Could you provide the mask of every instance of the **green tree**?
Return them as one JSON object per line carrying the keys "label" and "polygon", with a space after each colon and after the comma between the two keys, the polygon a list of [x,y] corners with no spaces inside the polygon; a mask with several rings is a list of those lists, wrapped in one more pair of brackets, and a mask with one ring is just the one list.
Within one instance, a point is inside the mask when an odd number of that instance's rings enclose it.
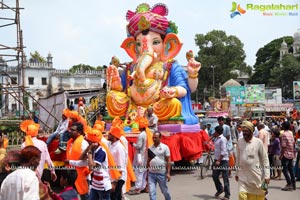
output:
{"label": "green tree", "polygon": [[260,48],[256,54],[256,62],[254,66],[253,67],[255,72],[254,73],[250,78],[248,82],[250,84],[266,84],[264,85],[268,87],[271,86],[278,86],[276,82],[272,76],[277,75],[275,74],[271,75],[271,73],[274,69],[276,73],[277,72],[276,68],[280,68],[280,48],[283,41],[285,41],[289,47],[293,42],[293,38],[289,36],[287,36],[277,39],[276,39],[265,45],[264,47]]}
{"label": "green tree", "polygon": [[33,62],[46,63],[46,59],[40,55],[38,51],[33,52],[35,53],[30,53],[31,58],[30,56],[30,62]]}
{"label": "green tree", "polygon": [[[243,43],[235,36],[227,36],[224,31],[214,30],[205,34],[196,34],[195,38],[195,42],[199,49],[196,60],[200,61],[202,65],[201,69],[199,73],[199,81],[198,92],[200,96],[206,96],[204,91],[211,91],[213,90],[213,74],[214,76],[215,83],[215,87],[216,95],[220,85],[232,78],[237,78],[240,73],[244,73],[251,74],[251,67],[246,65],[244,61],[246,56],[243,47]],[[214,69],[211,68],[214,66]],[[210,92],[210,96],[212,93]]]}
{"label": "green tree", "polygon": [[277,67],[272,70],[271,72],[270,85],[282,88],[282,93],[283,97],[288,98],[293,98],[293,81],[299,81],[300,79],[300,57],[296,57],[290,54],[284,55],[281,63],[281,67]]}
{"label": "green tree", "polygon": [[93,67],[89,65],[81,64],[77,64],[79,65],[75,65],[71,67],[72,68],[68,70],[72,73],[75,73],[76,71],[80,71],[87,72],[85,71],[95,70],[95,67]]}
{"label": "green tree", "polygon": [[100,70],[104,69],[104,66],[98,66],[97,65],[96,70]]}

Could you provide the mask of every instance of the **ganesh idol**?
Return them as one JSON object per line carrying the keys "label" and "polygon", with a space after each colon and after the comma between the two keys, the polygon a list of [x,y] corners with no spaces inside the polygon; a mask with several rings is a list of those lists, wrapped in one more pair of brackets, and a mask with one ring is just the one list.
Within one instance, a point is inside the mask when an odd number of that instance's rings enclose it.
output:
{"label": "ganesh idol", "polygon": [[108,67],[107,72],[108,93],[106,98],[108,114],[112,117],[119,116],[127,116],[130,112],[135,111],[142,107],[145,109],[150,106],[153,106],[154,113],[157,115],[160,121],[167,120],[178,117],[183,119],[183,124],[192,125],[198,124],[198,119],[192,110],[191,93],[197,89],[198,81],[198,73],[202,65],[195,60],[192,52],[187,52],[187,57],[188,61],[186,70],[174,59],[181,49],[182,43],[177,35],[177,28],[174,22],[169,21],[166,17],[168,14],[168,10],[165,4],[157,4],[150,8],[149,4],[144,3],[138,6],[135,12],[131,11],[127,11],[126,18],[128,22],[127,29],[128,37],[122,42],[121,46],[132,59],[131,63],[126,65],[126,69],[119,75],[118,65],[114,62]]}

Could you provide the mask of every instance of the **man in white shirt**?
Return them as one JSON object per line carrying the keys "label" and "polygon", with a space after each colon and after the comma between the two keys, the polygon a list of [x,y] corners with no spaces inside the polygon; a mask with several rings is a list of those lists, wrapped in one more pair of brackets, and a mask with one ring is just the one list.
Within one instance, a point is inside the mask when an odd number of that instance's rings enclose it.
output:
{"label": "man in white shirt", "polygon": [[36,200],[40,199],[39,194],[39,181],[36,175],[35,171],[38,165],[41,158],[41,151],[37,147],[33,146],[28,146],[23,148],[20,155],[21,161],[21,166],[7,176],[3,182],[1,186],[0,195],[0,199],[7,200]]}
{"label": "man in white shirt", "polygon": [[[47,163],[48,167],[51,172],[51,178],[54,182],[55,181],[57,177],[55,173],[54,166],[54,165],[50,157],[46,143],[44,141],[37,139],[37,137],[39,129],[39,124],[37,124],[32,121],[32,123],[31,124],[27,124],[26,128],[24,130],[26,133],[25,142],[22,143],[21,147],[22,149],[26,147],[26,146],[33,145],[38,148],[41,152],[41,158],[38,166],[36,172],[39,179],[41,179],[43,174],[44,168],[45,163]],[[20,126],[22,126],[23,121]],[[29,120],[24,120],[27,121]]]}
{"label": "man in white shirt", "polygon": [[243,138],[239,139],[237,146],[237,173],[235,178],[239,185],[239,199],[251,199],[264,200],[266,191],[264,187],[263,189],[264,184],[269,184],[270,178],[269,162],[267,153],[264,148],[263,144],[261,140],[253,136],[254,129],[254,125],[248,121],[244,121],[241,126],[243,133]]}
{"label": "man in white shirt", "polygon": [[[141,193],[143,191],[145,191],[147,183],[146,176],[147,178],[147,168],[146,168],[148,156],[147,155],[147,140],[146,127],[148,126],[148,122],[147,119],[143,118],[139,120],[139,130],[140,132],[138,136],[137,141],[136,143],[131,143],[135,149],[134,157],[133,162],[133,166],[136,178],[135,186],[135,190],[134,190],[130,193],[129,194],[133,195]],[[141,123],[142,120],[145,123]]]}
{"label": "man in white shirt", "polygon": [[232,151],[233,147],[233,145],[231,135],[230,127],[226,124],[224,123],[225,119],[225,118],[221,116],[222,117],[218,117],[217,119],[220,127],[221,126],[223,129],[223,135],[227,140],[227,148],[229,152]]}
{"label": "man in white shirt", "polygon": [[66,148],[66,144],[69,138],[68,135],[67,131],[68,129],[69,121],[65,110],[63,114],[62,113],[62,118],[58,125],[58,126],[54,132],[49,136],[46,142],[47,146],[49,146],[54,139],[59,135],[60,138],[59,143],[59,148],[63,150],[67,149]]}
{"label": "man in white shirt", "polygon": [[[214,157],[215,159],[213,173],[212,175],[215,186],[217,190],[217,191],[215,195],[216,199],[221,193],[225,192],[225,196],[220,199],[226,200],[230,198],[230,187],[228,175],[229,169],[229,160],[227,146],[227,140],[223,135],[223,130],[222,126],[217,126],[215,129],[215,133],[213,135],[214,139],[215,137],[214,146],[215,144]],[[224,188],[223,186],[219,179],[219,177],[222,172],[222,174],[224,184]]]}
{"label": "man in white shirt", "polygon": [[127,171],[126,167],[127,163],[127,157],[125,149],[123,145],[120,141],[120,139],[122,131],[120,127],[116,126],[111,128],[108,135],[108,140],[112,143],[109,145],[109,149],[115,161],[117,168],[120,172],[121,173],[121,177],[117,180],[112,180],[112,188],[111,199],[114,200],[121,200],[122,198],[122,188],[127,178]]}
{"label": "man in white shirt", "polygon": [[147,160],[149,171],[148,176],[148,180],[149,190],[150,200],[156,200],[156,184],[158,183],[162,193],[163,193],[165,200],[171,200],[171,196],[168,190],[167,183],[167,181],[170,181],[171,177],[170,173],[171,169],[170,155],[170,151],[168,146],[160,142],[162,134],[161,136],[161,132],[157,131],[153,133],[153,140],[154,144],[153,145],[149,147],[148,152],[148,162]]}
{"label": "man in white shirt", "polygon": [[[224,123],[225,120],[223,116],[217,118],[219,125],[220,126],[223,128],[223,135],[227,140],[227,145],[226,143],[228,154],[231,156],[233,154],[234,150],[234,148],[231,135],[231,130],[230,126]],[[229,171],[230,177],[231,175],[231,171]]]}
{"label": "man in white shirt", "polygon": [[158,122],[158,118],[153,112],[153,108],[151,107],[149,107],[147,108],[146,117],[149,123],[148,127],[152,132],[152,133],[156,131],[157,130]]}

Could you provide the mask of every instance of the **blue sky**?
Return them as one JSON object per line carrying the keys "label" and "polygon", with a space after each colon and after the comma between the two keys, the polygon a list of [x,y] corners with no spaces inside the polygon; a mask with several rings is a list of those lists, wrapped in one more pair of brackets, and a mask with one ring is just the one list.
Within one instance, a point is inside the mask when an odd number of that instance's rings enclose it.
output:
{"label": "blue sky", "polygon": [[[157,3],[165,3],[169,10],[168,19],[173,21],[177,24],[179,32],[179,36],[184,44],[181,52],[176,58],[181,64],[186,65],[185,52],[191,49],[195,52],[199,51],[194,42],[195,34],[205,34],[212,30],[221,30],[225,31],[227,35],[236,35],[244,44],[244,49],[246,53],[246,63],[252,66],[255,62],[256,57],[255,55],[258,49],[275,39],[285,36],[292,36],[300,27],[300,0],[243,0],[235,1],[245,9],[247,4],[251,3],[258,4],[299,4],[299,10],[293,12],[299,16],[263,16],[260,11],[253,11],[247,10],[245,14],[231,19],[230,14],[232,0],[160,0],[162,1],[152,0],[145,1],[137,0],[38,0],[20,0],[20,6],[24,8],[21,12],[21,28],[23,31],[25,50],[27,56],[32,52],[37,51],[45,58],[50,51],[53,57],[54,68],[61,69],[68,69],[72,66],[82,63],[94,66],[104,65],[108,65],[112,56],[118,56],[123,63],[131,60],[120,46],[120,45],[126,37],[126,26],[127,22],[125,18],[127,10],[134,11],[139,4],[145,2],[152,6]],[[16,29],[8,28],[1,28],[0,33],[0,44],[7,43],[13,44],[15,41],[14,33]],[[14,0],[4,0],[4,3],[13,5]],[[280,12],[288,13],[285,11],[277,11]]]}

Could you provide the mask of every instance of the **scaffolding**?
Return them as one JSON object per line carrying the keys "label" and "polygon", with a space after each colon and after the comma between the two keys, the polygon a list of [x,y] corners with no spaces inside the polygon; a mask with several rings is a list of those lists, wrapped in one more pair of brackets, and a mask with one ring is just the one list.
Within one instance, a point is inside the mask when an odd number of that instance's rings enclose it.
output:
{"label": "scaffolding", "polygon": [[[19,116],[19,119],[23,119],[22,117],[27,114],[31,118],[29,107],[26,101],[27,98],[34,101],[41,109],[46,111],[50,116],[54,118],[55,122],[59,121],[58,117],[55,116],[36,100],[26,86],[25,81],[25,69],[30,66],[27,65],[25,53],[24,51],[25,47],[23,43],[23,37],[20,20],[20,11],[24,8],[20,8],[19,0],[0,0],[0,118],[2,118],[2,114],[12,117]],[[14,114],[14,109],[9,108],[9,99],[13,99],[16,106],[16,111]],[[48,129],[54,128],[47,125],[47,121],[45,122],[36,116],[43,125]],[[104,99],[106,97],[102,96],[98,98]],[[103,95],[103,90],[99,92]],[[94,118],[96,114],[94,114],[91,118]],[[98,110],[94,112],[99,112]]]}
{"label": "scaffolding", "polygon": [[[26,61],[25,57],[23,41],[23,36],[21,27],[20,22],[20,10],[24,9],[19,7],[19,0],[14,1],[7,0],[7,4],[5,0],[0,0],[0,35],[9,35],[9,39],[0,36],[0,66],[1,88],[0,116],[8,112],[8,96],[10,95],[17,99],[18,99],[19,106],[17,108],[20,117],[24,110],[28,110],[23,106],[24,88],[24,70]],[[7,74],[8,66],[12,66],[17,68],[18,78],[16,82],[10,78]],[[9,83],[14,83],[13,85]]]}

